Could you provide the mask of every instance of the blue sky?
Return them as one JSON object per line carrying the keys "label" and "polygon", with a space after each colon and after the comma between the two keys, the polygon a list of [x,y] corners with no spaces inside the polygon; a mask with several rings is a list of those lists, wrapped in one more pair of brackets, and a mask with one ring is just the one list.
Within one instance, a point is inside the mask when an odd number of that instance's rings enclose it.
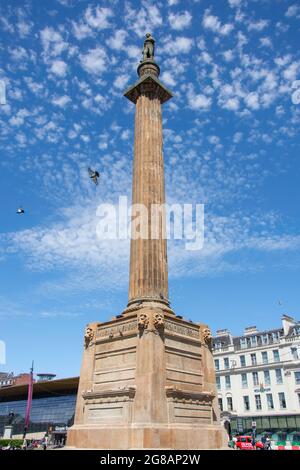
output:
{"label": "blue sky", "polygon": [[[299,143],[300,106],[292,102],[293,84],[300,76],[300,53],[299,49],[300,7],[296,0],[224,0],[214,1],[171,0],[159,2],[58,0],[6,1],[0,6],[0,79],[5,81],[7,104],[0,107],[0,339],[7,343],[7,364],[0,369],[18,372],[28,370],[34,358],[37,372],[45,371],[67,376],[79,373],[84,325],[90,321],[105,321],[120,313],[127,303],[129,249],[127,241],[98,241],[95,231],[97,204],[104,202],[116,203],[120,194],[130,197],[133,141],[134,105],[121,96],[127,85],[134,83],[145,33],[150,30],[157,42],[156,58],[161,68],[161,80],[176,95],[164,107],[164,148],[167,200],[171,202],[205,203],[205,245],[200,252],[188,252],[179,244],[169,243],[170,298],[175,312],[195,321],[208,322],[213,330],[227,327],[235,334],[240,334],[244,327],[254,324],[261,329],[278,326],[283,312],[299,317],[300,224],[299,213]],[[87,166],[98,167],[103,174],[97,189],[87,177]],[[21,205],[27,210],[24,216],[16,216],[16,208]]]}

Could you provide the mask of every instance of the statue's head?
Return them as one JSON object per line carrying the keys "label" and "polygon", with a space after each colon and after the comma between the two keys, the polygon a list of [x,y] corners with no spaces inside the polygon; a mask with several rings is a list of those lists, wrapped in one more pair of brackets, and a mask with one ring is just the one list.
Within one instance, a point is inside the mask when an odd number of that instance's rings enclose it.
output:
{"label": "statue's head", "polygon": [[146,38],[152,37],[150,36],[152,35],[148,32],[147,34],[146,32]]}

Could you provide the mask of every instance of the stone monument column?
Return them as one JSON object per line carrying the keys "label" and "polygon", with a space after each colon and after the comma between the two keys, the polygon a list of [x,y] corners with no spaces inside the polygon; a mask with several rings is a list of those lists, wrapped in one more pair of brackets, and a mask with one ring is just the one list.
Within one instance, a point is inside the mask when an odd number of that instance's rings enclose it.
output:
{"label": "stone monument column", "polygon": [[173,96],[158,79],[160,70],[154,59],[155,41],[148,32],[144,45],[142,59],[137,69],[139,80],[123,94],[136,105],[132,197],[133,206],[130,263],[129,298],[127,308],[122,313],[103,323],[90,323],[85,330],[83,358],[79,384],[74,424],[68,431],[67,446],[76,448],[127,449],[214,449],[226,446],[225,430],[220,426],[213,359],[211,349],[211,334],[207,325],[193,323],[174,313],[169,305],[168,294],[167,245],[165,234],[165,212],[163,206],[165,201],[162,124],[162,105]]}
{"label": "stone monument column", "polygon": [[139,81],[125,92],[125,96],[136,105],[132,197],[132,205],[138,205],[133,211],[132,220],[132,233],[130,253],[129,306],[142,301],[153,301],[167,305],[169,304],[168,295],[167,242],[165,236],[165,211],[163,206],[165,202],[163,149],[162,122],[162,114],[161,105],[172,97],[171,92],[165,88],[158,78],[160,70],[154,59],[154,39],[148,34],[144,45],[143,58],[137,69]]}

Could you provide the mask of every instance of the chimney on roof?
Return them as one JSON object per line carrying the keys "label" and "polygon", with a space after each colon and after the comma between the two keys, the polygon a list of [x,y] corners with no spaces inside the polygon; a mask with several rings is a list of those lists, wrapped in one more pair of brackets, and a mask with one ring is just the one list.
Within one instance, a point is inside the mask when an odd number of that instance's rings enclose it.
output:
{"label": "chimney on roof", "polygon": [[217,337],[224,336],[229,336],[230,334],[228,329],[220,329],[216,331],[216,335]]}
{"label": "chimney on roof", "polygon": [[255,326],[248,326],[250,327],[246,327],[244,330],[244,335],[247,336],[245,335],[250,335],[258,332],[257,327]]}
{"label": "chimney on roof", "polygon": [[296,322],[294,318],[290,316],[284,314],[282,317],[282,324],[284,332],[284,335],[287,335],[289,332],[290,328],[296,324]]}

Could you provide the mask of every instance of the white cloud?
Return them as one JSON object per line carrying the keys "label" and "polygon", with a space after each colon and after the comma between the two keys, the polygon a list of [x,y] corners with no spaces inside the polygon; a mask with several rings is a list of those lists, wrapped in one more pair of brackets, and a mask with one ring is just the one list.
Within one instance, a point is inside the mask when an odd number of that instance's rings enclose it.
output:
{"label": "white cloud", "polygon": [[226,109],[233,111],[237,111],[239,109],[240,105],[239,99],[236,97],[231,97],[224,101],[223,101],[222,106],[225,110]]}
{"label": "white cloud", "polygon": [[190,93],[188,97],[189,106],[191,109],[198,110],[205,110],[209,108],[210,108],[212,102],[211,98],[203,94],[198,94]]}
{"label": "white cloud", "polygon": [[89,73],[94,74],[100,74],[106,70],[106,62],[107,58],[105,50],[102,47],[98,46],[93,49],[90,49],[87,54],[80,54],[80,61],[83,68],[85,70]]}
{"label": "white cloud", "polygon": [[43,47],[45,53],[54,56],[60,55],[67,47],[68,45],[63,39],[61,34],[56,30],[51,27],[45,27],[40,33]]}
{"label": "white cloud", "polygon": [[189,26],[191,22],[192,18],[191,14],[187,11],[185,11],[181,13],[170,13],[168,18],[171,28],[177,30],[181,30]]}
{"label": "white cloud", "polygon": [[165,40],[165,44],[163,48],[164,52],[169,55],[176,55],[184,53],[184,54],[188,54],[190,51],[192,47],[193,43],[193,39],[187,37],[181,36],[179,36],[172,40],[172,46],[170,49],[169,44],[170,39],[169,37]]}
{"label": "white cloud", "polygon": [[135,9],[127,2],[125,8],[126,9],[125,18],[125,22],[128,28],[134,30],[136,34],[140,37],[144,37],[146,32],[152,32],[158,27],[162,26],[163,22],[160,10],[155,4],[149,4],[145,2],[141,9]]}
{"label": "white cloud", "polygon": [[233,141],[234,143],[238,143],[241,142],[241,141],[243,137],[243,133],[239,132],[236,132],[233,137]]}
{"label": "white cloud", "polygon": [[124,42],[127,36],[128,35],[126,31],[122,29],[115,31],[115,33],[114,35],[109,37],[106,41],[106,43],[111,49],[118,50],[123,50],[124,48]]}
{"label": "white cloud", "polygon": [[263,47],[270,47],[271,49],[272,45],[272,42],[270,38],[268,37],[262,37],[264,38],[260,38],[260,42]]}
{"label": "white cloud", "polygon": [[71,101],[71,98],[69,96],[65,95],[61,96],[58,96],[53,98],[52,101],[53,104],[60,107],[63,107]]}
{"label": "white cloud", "polygon": [[129,79],[129,75],[127,74],[122,74],[118,76],[117,77],[114,81],[114,86],[118,89],[123,90],[126,85],[127,84]]}
{"label": "white cloud", "polygon": [[109,18],[113,17],[113,12],[110,8],[102,7],[96,6],[98,7],[93,8],[90,6],[86,9],[84,17],[85,16],[86,21],[89,26],[95,29],[99,29],[101,30],[110,27]]}
{"label": "white cloud", "polygon": [[161,77],[162,82],[169,86],[175,86],[176,84],[173,74],[168,71],[164,71]]}
{"label": "white cloud", "polygon": [[64,77],[66,75],[67,69],[67,65],[64,61],[60,60],[56,60],[52,63],[51,68],[51,72],[60,77]]}
{"label": "white cloud", "polygon": [[296,61],[292,63],[284,70],[283,75],[285,79],[292,81],[296,80],[298,72],[300,68],[300,62]]}
{"label": "white cloud", "polygon": [[76,39],[81,40],[87,37],[92,35],[93,33],[92,29],[85,23],[81,22],[82,23],[77,23],[73,21],[72,24],[73,32]]}
{"label": "white cloud", "polygon": [[255,22],[251,22],[251,20],[248,25],[248,30],[251,31],[261,31],[265,29],[268,26],[269,22],[268,20],[262,20],[262,19]]}
{"label": "white cloud", "polygon": [[217,16],[215,16],[210,13],[210,9],[206,9],[203,17],[202,24],[204,28],[209,30],[217,34],[219,34],[225,36],[229,34],[234,28],[234,24],[227,23],[222,25],[222,24]]}
{"label": "white cloud", "polygon": [[233,8],[236,7],[240,7],[243,1],[244,0],[228,0],[229,6]]}
{"label": "white cloud", "polygon": [[289,6],[285,14],[286,17],[295,17],[299,18],[300,16],[300,6],[296,4],[292,4],[294,5]]}
{"label": "white cloud", "polygon": [[250,92],[245,98],[245,102],[246,104],[250,109],[257,110],[260,108],[259,97],[259,95],[255,92]]}

